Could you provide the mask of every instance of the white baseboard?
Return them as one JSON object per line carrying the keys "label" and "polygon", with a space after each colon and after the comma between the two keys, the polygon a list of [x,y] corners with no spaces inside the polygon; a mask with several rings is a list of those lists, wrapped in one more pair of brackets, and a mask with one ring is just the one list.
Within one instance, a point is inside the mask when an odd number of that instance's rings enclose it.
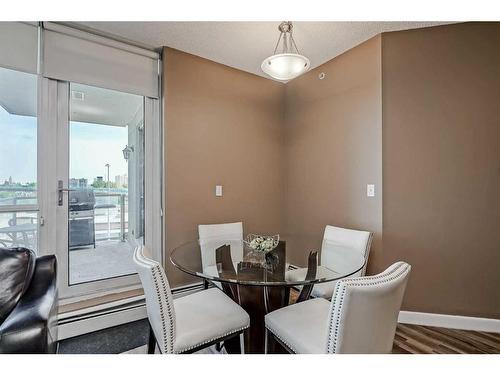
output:
{"label": "white baseboard", "polygon": [[104,315],[92,317],[58,325],[58,341],[92,332],[135,321],[143,319],[147,317],[145,305],[143,305],[120,311],[112,312]]}
{"label": "white baseboard", "polygon": [[[123,324],[147,318],[144,296],[138,296],[118,301],[58,315],[58,341],[100,330]],[[173,298],[176,299],[203,289],[203,283],[195,283],[172,289]]]}
{"label": "white baseboard", "polygon": [[496,319],[451,315],[428,313],[408,311],[400,311],[398,319],[399,323],[423,325],[446,328],[479,331],[500,333],[500,320]]}

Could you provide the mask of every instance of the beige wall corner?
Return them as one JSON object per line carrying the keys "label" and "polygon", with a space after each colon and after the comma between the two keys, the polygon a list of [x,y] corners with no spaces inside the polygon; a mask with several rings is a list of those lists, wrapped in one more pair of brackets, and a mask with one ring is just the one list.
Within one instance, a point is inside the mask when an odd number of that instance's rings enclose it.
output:
{"label": "beige wall corner", "polygon": [[[303,252],[320,248],[324,229],[327,224],[343,227],[371,231],[375,233],[368,273],[381,268],[377,265],[381,250],[382,224],[382,181],[381,40],[379,35],[286,84],[285,148],[286,230],[294,235],[295,240],[287,245],[287,251],[291,251],[294,262],[304,265],[306,258]],[[376,197],[367,197],[367,184],[375,184]],[[323,79],[318,78],[321,73],[325,74]]]}
{"label": "beige wall corner", "polygon": [[[244,220],[245,232],[276,232],[286,236],[292,263],[305,265],[307,251],[320,248],[324,228],[327,224],[373,231],[375,235],[368,270],[369,275],[378,272],[397,260],[405,260],[413,266],[403,310],[500,319],[500,193],[499,125],[500,69],[500,23],[467,23],[381,34],[371,39],[285,85],[274,82],[172,49],[164,49],[163,59],[165,70],[166,227],[167,271],[174,286],[193,281],[169,265],[168,254],[176,245],[197,238],[197,224]],[[224,198],[214,196],[215,184],[224,184]],[[375,184],[375,197],[367,197],[366,184]]]}
{"label": "beige wall corner", "polygon": [[[165,261],[170,281],[174,286],[195,281],[173,267],[169,259],[170,251],[181,244],[198,238],[197,225],[204,224],[243,221],[245,233],[258,232],[274,232],[279,233],[283,232],[284,191],[284,85],[170,48],[163,50],[165,113],[165,130],[166,228]],[[215,188],[217,184],[223,185],[223,197],[215,197]]]}

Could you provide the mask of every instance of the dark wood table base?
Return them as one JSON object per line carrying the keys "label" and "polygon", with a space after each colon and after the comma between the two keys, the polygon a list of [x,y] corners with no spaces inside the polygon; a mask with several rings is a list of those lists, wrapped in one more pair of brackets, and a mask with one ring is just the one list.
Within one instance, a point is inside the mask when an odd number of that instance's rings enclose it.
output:
{"label": "dark wood table base", "polygon": [[[250,326],[245,335],[245,353],[264,353],[265,347],[265,315],[270,312],[289,305],[290,286],[281,286],[251,285],[227,283],[221,283],[224,292],[243,307],[250,317]],[[285,242],[281,241],[273,251],[274,263],[272,269],[262,267],[252,263],[242,262],[238,263],[238,272],[237,274],[231,258],[230,245],[220,246],[216,251],[216,260],[221,266],[219,274],[225,277],[233,276],[239,279],[258,280],[285,281]],[[317,263],[317,252],[311,252],[309,256],[308,269],[306,279],[315,279]],[[240,353],[239,341],[232,339],[225,342],[225,346],[228,353]],[[303,287],[298,302],[308,299],[312,290],[312,285]],[[271,342],[268,348],[268,352],[283,352],[282,347]]]}
{"label": "dark wood table base", "polygon": [[[258,286],[239,286],[240,305],[246,310],[250,317],[250,327],[246,330],[244,342],[245,348],[245,354],[263,354],[265,346],[265,315],[269,312],[288,305],[288,301],[290,288],[284,287],[274,287],[268,288],[266,297],[266,288]],[[225,341],[224,345],[228,353],[233,354],[240,353],[240,343],[238,338]],[[271,353],[286,353],[282,349],[280,345],[275,345],[271,342],[267,349]],[[268,311],[265,307],[273,309]]]}

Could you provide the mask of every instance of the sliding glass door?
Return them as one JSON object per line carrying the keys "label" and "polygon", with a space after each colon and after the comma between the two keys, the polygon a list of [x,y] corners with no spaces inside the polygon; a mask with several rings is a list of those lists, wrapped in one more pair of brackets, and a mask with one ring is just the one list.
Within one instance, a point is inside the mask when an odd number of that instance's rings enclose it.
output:
{"label": "sliding glass door", "polygon": [[63,190],[62,195],[67,192],[68,205],[68,237],[69,285],[73,285],[135,274],[132,258],[135,247],[143,244],[144,236],[144,97],[132,94],[85,85],[69,83],[69,121],[68,125],[69,151],[69,180],[61,183],[62,187],[69,186],[69,190]]}
{"label": "sliding glass door", "polygon": [[[46,170],[55,183],[56,198],[54,203],[55,219],[55,242],[60,265],[59,282],[60,293],[63,299],[139,286],[133,262],[133,252],[136,247],[145,243],[147,234],[146,227],[146,203],[150,198],[146,194],[146,173],[153,173],[156,163],[151,160],[159,155],[159,151],[151,139],[152,134],[159,126],[156,100],[142,96],[88,85],[44,79],[42,80],[48,94],[47,107],[51,121],[47,121],[47,129],[54,128],[55,152],[46,162],[56,167],[47,166]],[[159,185],[149,186],[152,191],[161,189]],[[158,176],[151,179],[150,184],[159,180]],[[150,152],[146,153],[147,146],[151,147]],[[149,238],[148,243],[153,243],[153,238]]]}
{"label": "sliding glass door", "polygon": [[140,287],[139,279],[135,273],[132,257],[135,246],[146,244],[155,259],[162,261],[162,196],[161,189],[162,151],[160,119],[160,57],[158,53],[53,23],[0,22],[0,41],[0,247],[28,247],[39,255],[56,254],[58,263],[58,285],[61,304],[101,295]]}

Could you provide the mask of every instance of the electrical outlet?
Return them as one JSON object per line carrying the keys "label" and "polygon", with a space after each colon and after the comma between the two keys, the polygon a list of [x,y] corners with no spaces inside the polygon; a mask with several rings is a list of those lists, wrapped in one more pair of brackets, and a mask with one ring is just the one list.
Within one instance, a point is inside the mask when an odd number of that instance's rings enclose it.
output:
{"label": "electrical outlet", "polygon": [[223,189],[222,185],[216,185],[215,190],[215,196],[218,197],[222,197],[223,195]]}
{"label": "electrical outlet", "polygon": [[373,184],[367,184],[367,197],[374,197],[375,195],[375,185]]}

